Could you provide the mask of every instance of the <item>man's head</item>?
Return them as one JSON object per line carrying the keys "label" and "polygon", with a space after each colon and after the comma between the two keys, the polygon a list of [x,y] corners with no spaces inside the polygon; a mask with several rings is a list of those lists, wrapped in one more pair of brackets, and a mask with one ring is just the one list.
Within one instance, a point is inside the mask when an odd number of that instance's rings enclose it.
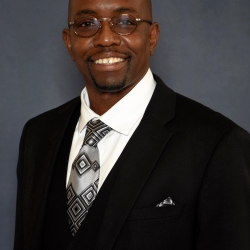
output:
{"label": "man's head", "polygon": [[[150,57],[153,53],[157,43],[159,34],[159,28],[157,23],[150,24],[146,22],[138,22],[136,29],[130,35],[119,35],[112,30],[108,21],[100,21],[101,27],[94,36],[86,37],[82,37],[76,34],[72,26],[68,29],[63,29],[63,35],[64,41],[73,61],[74,61],[84,78],[87,89],[95,88],[102,92],[117,92],[127,88],[131,89],[140,81],[147,71],[149,67]],[[151,0],[145,0],[71,0],[69,4],[69,22],[73,22],[80,17],[87,17],[91,16],[97,19],[110,18],[124,14],[128,14],[136,18],[140,18],[152,22]]]}

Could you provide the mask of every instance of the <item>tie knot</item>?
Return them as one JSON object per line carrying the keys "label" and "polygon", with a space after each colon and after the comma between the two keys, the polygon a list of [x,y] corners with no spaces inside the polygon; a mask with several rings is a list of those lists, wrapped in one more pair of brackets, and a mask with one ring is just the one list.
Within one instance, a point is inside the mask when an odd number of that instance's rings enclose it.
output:
{"label": "tie knot", "polygon": [[91,119],[87,124],[86,132],[84,140],[83,145],[88,145],[94,147],[96,147],[100,140],[106,136],[112,129],[107,125],[98,119],[96,120]]}

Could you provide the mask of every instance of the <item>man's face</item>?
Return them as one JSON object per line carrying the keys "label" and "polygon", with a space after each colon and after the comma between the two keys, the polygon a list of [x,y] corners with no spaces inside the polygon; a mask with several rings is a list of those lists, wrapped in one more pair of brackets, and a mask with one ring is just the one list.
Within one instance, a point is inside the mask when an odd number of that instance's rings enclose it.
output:
{"label": "man's face", "polygon": [[[120,36],[110,29],[109,22],[101,22],[102,27],[94,36],[88,37],[80,37],[74,33],[73,26],[70,30],[64,29],[63,33],[63,37],[68,50],[73,60],[82,74],[87,88],[96,88],[102,92],[113,92],[120,91],[126,88],[132,89],[142,78],[149,68],[150,55],[152,55],[157,43],[159,32],[158,26],[155,22],[152,26],[145,22],[139,22],[137,28],[132,34],[124,36]],[[151,14],[149,6],[145,0],[84,0],[71,0],[70,17],[70,22],[81,16],[90,15],[98,19],[106,17],[109,18],[122,14],[130,14],[137,18],[145,19],[151,21]]]}

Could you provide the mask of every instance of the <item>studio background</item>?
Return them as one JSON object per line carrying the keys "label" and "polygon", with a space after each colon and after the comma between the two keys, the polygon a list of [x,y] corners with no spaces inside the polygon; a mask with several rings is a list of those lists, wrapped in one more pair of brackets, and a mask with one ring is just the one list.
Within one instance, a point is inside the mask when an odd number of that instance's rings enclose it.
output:
{"label": "studio background", "polygon": [[[22,129],[26,121],[32,117],[66,102],[79,94],[83,87],[82,77],[71,60],[64,46],[61,36],[62,29],[67,26],[67,1],[51,1],[47,0],[39,1],[2,0],[0,11],[0,28],[1,32],[0,41],[1,54],[0,61],[0,110],[1,114],[0,149],[0,250],[11,250],[13,246],[15,212],[16,186],[16,167],[19,142]],[[250,131],[250,83],[250,0],[153,0],[153,13],[155,21],[159,22],[161,29],[161,35],[157,50],[151,61],[152,71],[160,76],[168,86],[180,93],[198,101],[230,118],[248,131]]]}

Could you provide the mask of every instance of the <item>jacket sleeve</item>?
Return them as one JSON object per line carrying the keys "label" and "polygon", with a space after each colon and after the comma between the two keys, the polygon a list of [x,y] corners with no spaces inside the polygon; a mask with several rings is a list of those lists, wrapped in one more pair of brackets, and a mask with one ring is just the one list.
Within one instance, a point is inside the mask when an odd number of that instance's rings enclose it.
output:
{"label": "jacket sleeve", "polygon": [[19,148],[19,155],[17,169],[17,179],[18,183],[17,188],[16,211],[15,233],[14,246],[14,250],[22,250],[23,248],[23,240],[24,236],[23,223],[23,200],[22,195],[23,197],[22,190],[23,172],[24,162],[25,142],[25,137],[28,125],[27,126],[28,122],[24,127],[21,138]]}
{"label": "jacket sleeve", "polygon": [[197,222],[198,220],[196,248],[200,250],[215,250],[219,249],[236,250],[243,250],[250,249],[250,137],[248,133],[239,127],[235,127],[224,134],[214,151],[211,157],[203,180],[203,184],[200,192],[199,203],[197,211]]}

